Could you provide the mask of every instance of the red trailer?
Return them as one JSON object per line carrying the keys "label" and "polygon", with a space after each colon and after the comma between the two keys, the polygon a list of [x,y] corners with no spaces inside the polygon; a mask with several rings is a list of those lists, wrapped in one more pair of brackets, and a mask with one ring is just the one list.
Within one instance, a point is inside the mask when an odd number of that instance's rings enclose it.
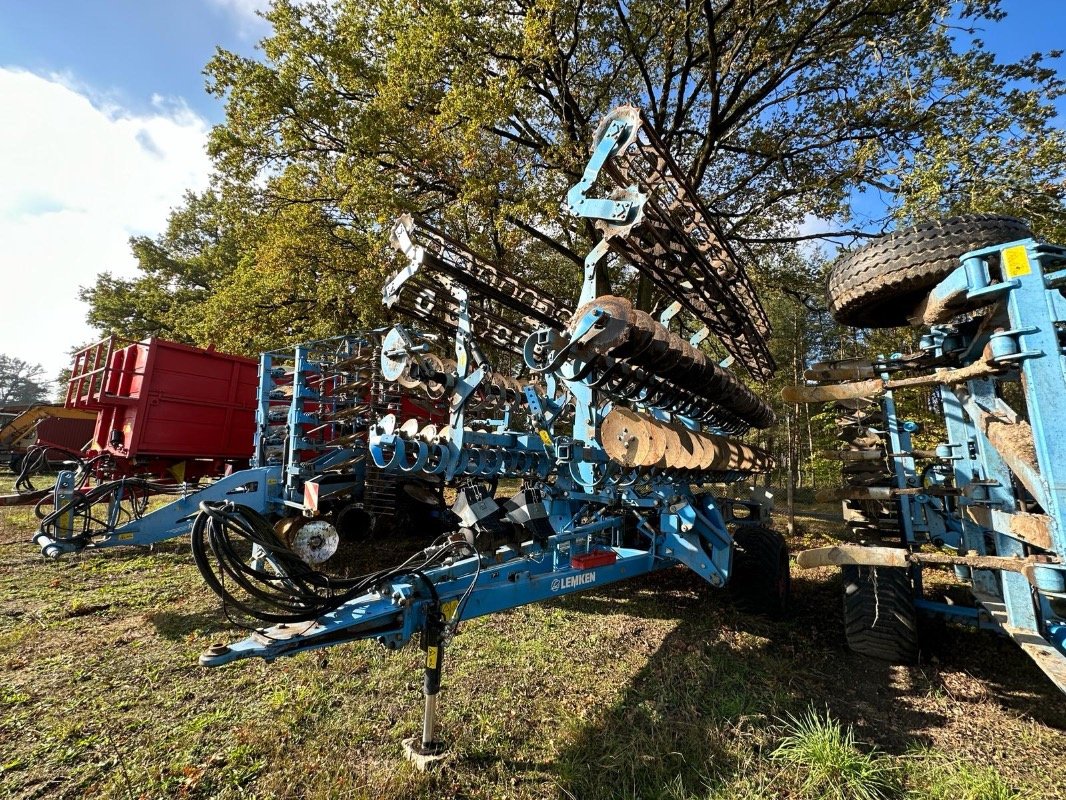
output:
{"label": "red trailer", "polygon": [[65,406],[95,411],[97,418],[89,455],[109,454],[117,474],[153,474],[164,479],[187,481],[247,466],[253,447],[258,389],[258,361],[153,338],[138,342],[112,337],[75,353]]}

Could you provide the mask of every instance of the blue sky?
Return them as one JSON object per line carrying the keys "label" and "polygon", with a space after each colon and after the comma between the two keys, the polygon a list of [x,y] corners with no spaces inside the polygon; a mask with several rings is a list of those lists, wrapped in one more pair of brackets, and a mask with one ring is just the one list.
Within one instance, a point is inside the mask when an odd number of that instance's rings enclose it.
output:
{"label": "blue sky", "polygon": [[0,66],[17,66],[39,74],[64,73],[129,110],[142,112],[150,108],[152,96],[182,97],[191,109],[213,123],[223,121],[222,107],[216,98],[206,95],[202,70],[218,46],[252,55],[255,42],[269,30],[267,24],[255,17],[254,10],[268,4],[254,0],[0,0]]}
{"label": "blue sky", "polygon": [[[203,68],[218,46],[250,55],[268,28],[254,13],[267,0],[0,0],[0,95],[5,111],[0,123],[0,352],[43,364],[51,376],[68,363],[67,350],[97,337],[84,322],[85,308],[77,299],[77,287],[90,284],[103,269],[122,275],[134,275],[135,263],[126,246],[130,235],[156,235],[165,225],[168,210],[180,202],[184,190],[204,188],[211,168],[202,148],[210,127],[224,118],[220,102],[204,92]],[[1005,60],[1066,46],[1066,0],[1003,0],[1008,20],[989,27],[982,38]],[[48,299],[47,324],[41,324],[40,296]]]}

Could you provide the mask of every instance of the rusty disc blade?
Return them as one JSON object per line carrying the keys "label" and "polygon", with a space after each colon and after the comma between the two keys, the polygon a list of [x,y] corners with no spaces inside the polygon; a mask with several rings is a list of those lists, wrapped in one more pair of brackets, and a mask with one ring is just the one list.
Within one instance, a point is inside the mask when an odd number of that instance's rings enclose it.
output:
{"label": "rusty disc blade", "polygon": [[652,420],[653,424],[648,427],[649,439],[649,454],[647,466],[652,467],[661,467],[665,466],[666,443],[666,436],[661,425],[658,421]]}
{"label": "rusty disc blade", "polygon": [[395,381],[401,386],[408,389],[417,389],[422,383],[413,377],[412,372],[413,361],[409,358],[400,374]]}
{"label": "rusty disc blade", "polygon": [[679,423],[670,423],[670,426],[678,435],[681,446],[681,460],[673,466],[685,469],[697,469],[702,456],[702,450],[696,442],[694,433]]}
{"label": "rusty disc blade", "polygon": [[593,352],[604,354],[626,343],[629,337],[629,318],[632,311],[632,304],[627,299],[605,294],[580,307],[571,320],[568,330],[573,332],[582,318],[590,311],[597,309],[603,310],[610,316],[610,320],[588,345]]}
{"label": "rusty disc blade", "polygon": [[644,466],[648,461],[650,450],[650,437],[647,431],[647,422],[636,413],[624,408],[616,408],[611,411],[601,424],[601,441],[607,454],[615,461],[626,467]]}
{"label": "rusty disc blade", "polygon": [[687,457],[679,432],[672,426],[665,423],[659,423],[665,439],[664,467],[677,469],[682,468],[687,461]]}

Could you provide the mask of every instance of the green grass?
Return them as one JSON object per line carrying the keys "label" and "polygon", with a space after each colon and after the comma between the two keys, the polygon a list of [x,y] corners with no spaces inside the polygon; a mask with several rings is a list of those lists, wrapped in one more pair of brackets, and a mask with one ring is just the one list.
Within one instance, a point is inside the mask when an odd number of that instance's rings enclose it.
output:
{"label": "green grass", "polygon": [[[151,551],[116,549],[45,562],[29,542],[35,525],[28,509],[0,509],[0,797],[39,798],[516,798],[817,798],[811,764],[774,755],[797,733],[779,722],[815,706],[853,765],[869,757],[896,777],[890,797],[1058,797],[1065,791],[1059,775],[1066,751],[1051,711],[1060,700],[1018,650],[987,635],[961,631],[939,665],[895,669],[845,652],[838,618],[839,582],[833,571],[795,575],[795,615],[781,624],[746,616],[682,569],[469,622],[448,649],[440,712],[450,757],[437,773],[419,774],[401,756],[400,741],[421,730],[421,654],[412,647],[393,654],[364,642],[266,663],[251,660],[212,670],[197,667],[196,656],[213,642],[244,637],[224,619],[193,565],[184,541],[165,542]],[[830,523],[804,519],[804,543],[832,533]]]}
{"label": "green grass", "polygon": [[916,800],[1010,800],[1033,795],[1011,786],[1000,773],[990,766],[952,760],[943,755],[925,748],[920,748],[914,753],[912,758],[903,760],[903,770],[908,783],[916,787],[907,791],[907,797]]}
{"label": "green grass", "polygon": [[790,715],[786,718],[785,734],[770,756],[773,760],[787,765],[795,771],[802,795],[819,800],[882,800],[897,793],[899,782],[898,770],[891,760],[874,749],[860,749],[852,726],[844,727],[837,721],[810,708],[799,717]]}

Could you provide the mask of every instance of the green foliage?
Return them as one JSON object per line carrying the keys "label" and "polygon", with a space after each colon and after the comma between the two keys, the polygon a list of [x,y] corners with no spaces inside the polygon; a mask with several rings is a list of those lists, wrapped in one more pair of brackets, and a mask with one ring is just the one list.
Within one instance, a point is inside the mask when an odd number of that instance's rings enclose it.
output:
{"label": "green foliage", "polygon": [[187,192],[183,205],[171,213],[166,231],[155,240],[144,237],[132,237],[130,244],[141,274],[133,279],[118,278],[108,273],[99,274],[94,285],[82,288],[81,297],[90,307],[88,321],[105,333],[115,333],[133,339],[155,336],[201,344],[197,331],[203,325],[205,301],[230,276],[242,257],[253,250],[257,241],[256,228],[258,218],[253,207],[226,200],[215,190],[199,195]]}
{"label": "green foliage", "polygon": [[260,352],[287,343],[317,339],[381,322],[382,316],[380,297],[390,259],[380,236],[364,236],[355,231],[335,228],[315,206],[295,205],[283,209],[264,226],[257,252],[240,260],[224,282],[200,305],[201,316],[193,334],[199,343],[214,342],[220,348],[237,352]]}
{"label": "green foliage", "polygon": [[875,751],[863,752],[858,748],[853,730],[850,726],[845,729],[827,714],[823,717],[812,707],[799,717],[789,715],[786,719],[786,734],[772,754],[772,758],[795,769],[800,774],[802,795],[813,800],[878,800],[892,796],[900,780],[896,768],[890,760]]}
{"label": "green foliage", "polygon": [[47,382],[44,378],[44,368],[39,364],[32,364],[16,357],[0,354],[0,406],[29,404],[46,402],[48,398],[48,389]]}

